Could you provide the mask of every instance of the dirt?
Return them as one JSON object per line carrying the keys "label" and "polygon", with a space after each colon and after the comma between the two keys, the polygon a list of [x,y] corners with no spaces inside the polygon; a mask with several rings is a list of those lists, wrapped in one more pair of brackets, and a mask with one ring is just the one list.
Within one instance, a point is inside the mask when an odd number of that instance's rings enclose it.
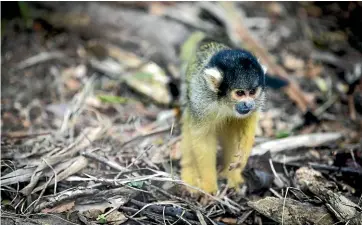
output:
{"label": "dirt", "polygon": [[[319,132],[341,132],[344,138],[314,147],[305,146],[284,152],[279,156],[291,161],[282,163],[272,154],[251,157],[246,171],[247,183],[239,192],[227,190],[219,196],[219,200],[202,199],[183,193],[183,186],[171,181],[174,174],[178,175],[180,154],[178,147],[180,132],[175,104],[163,105],[155,102],[152,97],[143,95],[137,90],[95,68],[90,59],[110,59],[106,67],[125,66],[103,51],[106,45],[100,44],[99,51],[89,53],[87,48],[92,40],[114,44],[114,49],[137,54],[157,63],[169,78],[174,79],[169,65],[176,66],[175,75],[180,72],[179,48],[188,35],[197,29],[165,16],[157,15],[175,4],[163,4],[145,5],[129,4],[101,5],[102,10],[119,7],[133,15],[142,14],[142,23],[138,23],[139,29],[126,30],[136,25],[123,16],[112,29],[123,27],[125,31],[115,33],[123,37],[110,38],[109,27],[93,36],[91,28],[85,36],[82,30],[54,25],[50,22],[20,11],[17,5],[3,5],[13,9],[15,13],[2,14],[1,67],[2,71],[1,90],[1,162],[2,177],[20,169],[28,169],[24,179],[2,186],[1,223],[6,224],[100,224],[100,217],[85,217],[91,208],[100,210],[99,216],[114,211],[129,219],[124,224],[161,224],[166,220],[180,224],[205,224],[196,219],[199,213],[211,224],[208,218],[219,224],[277,224],[270,217],[249,207],[246,202],[270,196],[285,197],[285,189],[291,186],[297,188],[293,182],[296,169],[306,165],[323,172],[324,177],[334,184],[333,191],[344,195],[360,206],[362,171],[362,113],[359,107],[361,72],[361,37],[352,22],[359,22],[356,14],[362,7],[359,3],[340,4],[286,3],[260,3],[244,2],[238,4],[248,18],[262,18],[251,30],[255,37],[262,41],[267,49],[316,104],[321,113],[317,116],[301,112],[282,90],[269,88],[257,136],[257,144],[288,137]],[[44,170],[31,189],[38,188],[55,179],[53,171],[68,173],[64,177],[26,196],[23,191],[34,178],[35,170],[40,165],[44,165]],[[65,57],[57,57],[19,69],[20,62],[45,52],[60,52]],[[307,192],[308,197],[303,196],[294,189],[287,197],[319,207],[321,200]],[[95,192],[91,195],[79,195],[57,202],[62,192],[69,191],[70,196],[85,189]],[[57,4],[29,4],[29,8],[47,10],[56,14]],[[148,35],[149,30],[157,31],[152,20],[162,21],[163,35]],[[163,41],[162,36],[167,36],[167,28],[176,24],[180,35],[171,35]],[[97,8],[96,3],[89,5],[77,4],[73,11]],[[155,52],[145,53],[144,49],[149,49],[150,43],[161,43],[165,48],[155,48]],[[206,14],[206,20],[221,29],[218,20]],[[119,79],[140,68],[134,68],[118,74]],[[60,207],[67,201],[75,202],[70,210]],[[65,153],[59,161],[48,161],[58,153]],[[182,209],[186,209],[185,221],[179,219]],[[144,40],[132,45],[129,37]],[[225,189],[225,181],[220,180],[221,191]],[[59,207],[61,212],[45,213]],[[98,96],[113,96],[102,101]],[[83,152],[96,154],[96,158],[90,157]],[[94,83],[90,86],[91,77],[96,77]],[[87,84],[94,92],[87,92]],[[267,28],[257,28],[265,23]],[[105,16],[103,25],[108,26]],[[145,23],[148,27],[140,32]],[[171,200],[175,205],[165,204]],[[72,4],[63,4],[65,9]],[[97,133],[99,127],[106,128]],[[150,203],[149,209],[142,209]],[[82,94],[87,97],[80,101]],[[143,211],[133,217],[138,210]],[[355,111],[355,118],[350,114]]]}

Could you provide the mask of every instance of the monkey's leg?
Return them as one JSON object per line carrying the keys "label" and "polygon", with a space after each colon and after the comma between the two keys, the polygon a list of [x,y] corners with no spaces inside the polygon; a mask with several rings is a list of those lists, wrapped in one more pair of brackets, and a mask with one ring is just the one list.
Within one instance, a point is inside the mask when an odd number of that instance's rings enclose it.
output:
{"label": "monkey's leg", "polygon": [[254,143],[255,133],[256,128],[258,120],[258,116],[257,113],[253,113],[253,114],[246,118],[245,119],[228,121],[224,126],[220,135],[221,137],[221,143],[223,150],[223,164],[224,168],[221,174],[223,177],[227,178],[228,182],[228,186],[234,188],[238,188],[244,181],[242,176],[242,172],[247,163],[250,154]]}
{"label": "monkey's leg", "polygon": [[202,125],[198,127],[189,127],[191,143],[191,150],[188,155],[193,163],[191,166],[196,169],[196,173],[199,180],[198,187],[205,191],[209,193],[216,193],[218,189],[217,184],[216,158],[216,153],[217,141],[215,131],[213,128],[209,129],[209,124],[208,126],[204,125],[203,127]]}
{"label": "monkey's leg", "polygon": [[[190,125],[189,116],[186,111],[184,117],[183,115],[183,120],[180,146],[182,155],[181,162],[181,179],[189,185],[199,187],[199,178],[200,180],[199,174],[196,167],[197,163],[194,156],[192,146],[192,139]],[[189,190],[192,191],[192,189]]]}
{"label": "monkey's leg", "polygon": [[[205,191],[209,193],[216,193],[218,189],[217,182],[216,157],[217,143],[217,139],[216,135],[215,130],[211,128],[212,129],[196,128],[195,127],[191,129],[192,141],[192,155],[196,161],[195,165],[200,178],[200,182],[199,187]],[[205,125],[204,127],[209,127]]]}
{"label": "monkey's leg", "polygon": [[[212,193],[216,192],[218,188],[217,185],[216,156],[217,141],[215,131],[214,129],[210,128],[210,124],[197,126],[193,126],[189,112],[185,111],[183,118],[181,148],[182,153],[181,166],[182,166],[181,175],[182,180],[191,185],[202,189],[207,192]],[[188,190],[192,192],[192,188]]]}

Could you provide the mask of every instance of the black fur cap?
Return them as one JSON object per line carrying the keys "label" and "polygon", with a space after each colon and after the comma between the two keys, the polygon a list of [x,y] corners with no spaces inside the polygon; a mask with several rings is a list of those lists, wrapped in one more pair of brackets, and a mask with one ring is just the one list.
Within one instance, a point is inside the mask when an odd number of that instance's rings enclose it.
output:
{"label": "black fur cap", "polygon": [[245,50],[239,49],[228,49],[226,50],[222,50],[213,55],[206,67],[207,68],[217,68],[221,73],[223,78],[221,83],[220,83],[218,95],[221,97],[226,95],[229,91],[235,89],[239,89],[250,90],[254,88],[260,87],[264,89],[265,85],[265,75],[262,67],[256,58],[249,52]]}

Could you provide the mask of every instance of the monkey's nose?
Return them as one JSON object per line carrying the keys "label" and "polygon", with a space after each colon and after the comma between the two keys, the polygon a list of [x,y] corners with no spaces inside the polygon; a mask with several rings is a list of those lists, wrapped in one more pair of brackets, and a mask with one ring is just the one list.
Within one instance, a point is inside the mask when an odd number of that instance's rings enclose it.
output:
{"label": "monkey's nose", "polygon": [[255,102],[253,101],[241,101],[243,102],[239,102],[236,106],[236,109],[238,113],[242,114],[246,114],[250,112],[255,106]]}

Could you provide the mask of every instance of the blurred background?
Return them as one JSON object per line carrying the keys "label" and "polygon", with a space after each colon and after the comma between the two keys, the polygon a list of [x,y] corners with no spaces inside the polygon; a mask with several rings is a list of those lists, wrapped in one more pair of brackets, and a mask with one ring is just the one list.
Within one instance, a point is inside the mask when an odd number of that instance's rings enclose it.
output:
{"label": "blurred background", "polygon": [[[247,191],[242,194],[225,192],[209,215],[214,220],[226,224],[242,224],[235,222],[242,217],[245,224],[262,224],[254,221],[272,222],[279,220],[253,207],[259,212],[251,211],[245,200],[270,196],[284,196],[286,187],[296,185],[292,182],[295,170],[306,165],[320,171],[356,204],[361,195],[362,128],[362,2],[1,2],[1,107],[2,201],[2,208],[12,213],[46,212],[58,205],[64,206],[57,213],[69,211],[62,202],[52,203],[46,196],[79,186],[101,191],[119,186],[102,182],[98,178],[134,179],[158,171],[156,176],[178,173],[180,153],[178,147],[180,130],[178,126],[180,79],[199,37],[204,35],[234,47],[241,47],[252,51],[268,69],[267,101],[260,120],[253,155],[245,172],[248,177]],[[161,189],[185,199],[180,192],[173,192],[175,187],[165,182],[160,184],[147,179],[141,182],[132,181],[129,186],[145,191]],[[171,195],[157,196],[132,192],[133,198],[146,204],[154,201],[176,199]],[[141,203],[125,201],[126,208],[117,211],[127,223],[132,208],[142,207]],[[239,210],[227,205],[224,214],[219,212],[225,196],[233,200]],[[162,216],[144,219],[145,224],[163,222]],[[119,176],[120,168],[138,172]],[[198,204],[198,199],[190,198],[186,207],[192,211],[190,204]],[[70,208],[86,212],[75,202]],[[104,213],[108,207],[115,207],[113,203],[100,209]],[[103,164],[107,161],[116,162],[118,166]],[[44,164],[43,158],[48,159],[49,167]],[[87,221],[100,221],[98,216]],[[177,221],[171,214],[169,221]],[[150,171],[137,171],[146,168]]]}

